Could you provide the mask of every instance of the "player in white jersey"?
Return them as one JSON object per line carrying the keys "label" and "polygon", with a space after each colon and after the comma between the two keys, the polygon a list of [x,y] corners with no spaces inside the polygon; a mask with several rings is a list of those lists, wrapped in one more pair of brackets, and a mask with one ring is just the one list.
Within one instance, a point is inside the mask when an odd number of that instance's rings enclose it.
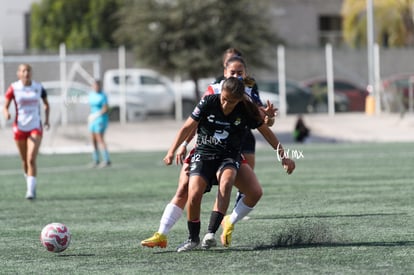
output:
{"label": "player in white jersey", "polygon": [[[7,90],[5,96],[5,101],[3,113],[7,121],[12,117],[9,110],[12,101],[14,102],[16,113],[15,121],[13,123],[14,138],[21,157],[27,187],[26,198],[31,200],[36,198],[36,181],[37,171],[36,160],[41,142],[43,131],[43,127],[48,130],[49,126],[49,104],[47,98],[47,93],[41,84],[32,80],[32,67],[28,64],[20,64],[17,71],[18,81],[12,83]],[[42,100],[45,112],[45,119],[44,124],[42,124],[40,112],[41,110],[40,103]]]}

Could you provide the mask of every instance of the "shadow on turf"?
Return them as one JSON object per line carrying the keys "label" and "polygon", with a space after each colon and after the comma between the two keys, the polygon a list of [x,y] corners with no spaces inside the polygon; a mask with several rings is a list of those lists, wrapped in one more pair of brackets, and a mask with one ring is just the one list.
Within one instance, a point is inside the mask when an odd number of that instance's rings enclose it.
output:
{"label": "shadow on turf", "polygon": [[[271,235],[271,240],[266,243],[255,244],[247,247],[233,247],[226,249],[216,249],[206,250],[198,249],[194,251],[210,251],[215,253],[219,253],[235,251],[256,251],[265,250],[288,249],[298,249],[320,247],[386,247],[409,246],[414,245],[414,241],[377,242],[352,242],[344,241],[334,235],[330,225],[324,221],[316,221],[312,219],[306,218],[305,219],[297,220],[290,223],[286,223],[280,232],[266,232]],[[157,253],[170,253],[175,251],[168,250],[170,251],[156,252]]]}
{"label": "shadow on turf", "polygon": [[244,249],[246,248],[239,249],[235,248],[231,250],[240,250],[244,251],[253,250],[263,250],[284,249],[288,248],[293,249],[311,248],[318,247],[386,247],[409,246],[414,246],[414,241],[397,241],[395,242],[364,242],[334,243],[336,242],[328,243],[312,243],[308,244],[304,243],[287,245],[272,244],[268,245],[259,245],[252,248]]}
{"label": "shadow on turf", "polygon": [[61,257],[93,257],[97,255],[95,254],[59,254],[56,256]]}

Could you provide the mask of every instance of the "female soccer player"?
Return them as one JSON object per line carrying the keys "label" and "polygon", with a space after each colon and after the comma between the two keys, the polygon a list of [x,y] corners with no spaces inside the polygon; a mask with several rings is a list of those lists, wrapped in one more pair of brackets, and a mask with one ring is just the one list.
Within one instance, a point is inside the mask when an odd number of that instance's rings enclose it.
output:
{"label": "female soccer player", "polygon": [[[32,80],[32,67],[28,64],[19,64],[17,72],[18,81],[12,83],[7,90],[5,96],[5,101],[3,113],[7,121],[11,118],[9,107],[12,101],[14,101],[16,112],[16,116],[13,125],[14,138],[21,158],[27,187],[26,194],[26,199],[32,200],[36,198],[37,172],[37,166],[36,161],[43,134],[43,127],[48,130],[49,126],[49,104],[47,98],[47,93],[41,84]],[[40,114],[40,103],[42,100],[45,113],[45,120],[43,125]]]}
{"label": "female soccer player", "polygon": [[258,109],[252,102],[246,99],[244,83],[235,77],[230,77],[223,82],[221,93],[207,96],[200,102],[179,132],[164,160],[167,165],[172,163],[175,152],[180,144],[197,128],[197,144],[190,166],[190,175],[187,204],[188,210],[187,216],[188,220],[189,238],[176,251],[181,252],[191,250],[199,245],[201,201],[204,192],[213,181],[218,180],[218,194],[216,204],[219,213],[226,213],[229,204],[231,191],[240,165],[241,156],[240,152],[242,143],[247,129],[257,128],[269,143],[282,156],[282,163],[289,174],[293,172],[295,165],[293,161],[284,157],[284,153],[277,138],[269,128],[264,124]]}
{"label": "female soccer player", "polygon": [[[101,167],[107,167],[111,165],[109,153],[104,139],[104,135],[106,130],[108,126],[109,119],[108,110],[108,102],[107,97],[102,90],[100,80],[95,80],[93,87],[94,91],[89,94],[90,115],[88,117],[89,130],[91,134],[91,137],[93,145],[93,152],[92,156],[93,162],[93,167],[97,167],[99,163]],[[101,150],[103,162],[100,164],[100,159],[100,155],[99,150]]]}
{"label": "female soccer player", "polygon": [[[176,193],[170,202],[165,208],[160,221],[160,225],[158,231],[151,237],[142,241],[143,246],[153,247],[158,246],[163,248],[167,246],[167,235],[171,229],[181,216],[187,200],[188,190],[188,175],[190,158],[183,162],[186,152],[186,147],[192,136],[180,146],[177,151],[176,158],[177,163],[183,164],[179,178],[179,182]],[[245,196],[237,206],[229,217],[229,225],[233,225],[249,213],[260,199],[262,195],[262,189],[253,171],[249,166],[247,161],[243,161],[237,175],[235,185]],[[223,73],[227,77],[240,77],[247,78],[246,65],[242,58],[235,56],[228,59]],[[223,213],[217,212],[217,204],[213,208],[211,220],[208,229],[208,234],[202,244],[203,248],[207,248],[215,245],[214,235],[218,228],[223,217]],[[210,85],[205,94],[209,94],[220,93],[222,82]],[[268,114],[264,119],[274,116],[275,111],[272,104],[268,101],[268,108],[263,111]],[[242,149],[243,153],[251,148],[250,138],[247,143],[245,138]],[[231,237],[231,231],[226,231],[227,238],[221,238],[227,241],[223,244],[227,246],[230,245]],[[251,98],[254,94],[251,87],[245,87],[245,92]],[[261,100],[256,97],[251,99],[261,106]],[[272,120],[270,124],[274,124]]]}

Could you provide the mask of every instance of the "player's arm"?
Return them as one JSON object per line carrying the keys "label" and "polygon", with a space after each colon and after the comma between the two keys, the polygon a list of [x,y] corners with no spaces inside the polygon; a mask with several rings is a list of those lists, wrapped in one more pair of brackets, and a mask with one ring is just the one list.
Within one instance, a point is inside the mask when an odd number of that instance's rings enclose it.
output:
{"label": "player's arm", "polygon": [[42,93],[42,98],[45,114],[45,120],[44,124],[46,130],[47,129],[50,127],[49,119],[50,111],[50,105],[48,101],[46,92],[43,88]]}
{"label": "player's arm", "polygon": [[9,120],[11,117],[9,110],[9,107],[11,102],[13,98],[14,91],[12,86],[10,84],[10,86],[7,90],[5,96],[5,101],[3,109],[3,114],[6,120]]}
{"label": "player's arm", "polygon": [[195,120],[191,117],[189,117],[185,122],[181,129],[179,131],[173,143],[168,151],[166,156],[164,158],[164,162],[168,165],[172,164],[173,158],[174,158],[174,154],[178,148],[191,134],[192,133],[194,133],[197,128],[199,122]]}
{"label": "player's arm", "polygon": [[295,163],[293,160],[289,159],[287,155],[285,153],[284,149],[282,145],[279,141],[277,137],[266,124],[263,124],[257,128],[258,130],[272,147],[276,152],[278,156],[278,159],[281,160],[282,164],[284,168],[288,174],[291,174],[295,168]]}
{"label": "player's arm", "polygon": [[109,109],[107,96],[104,93],[104,98],[102,107],[99,113],[101,114],[99,115],[103,115],[107,113],[108,113]]}
{"label": "player's arm", "polygon": [[187,146],[191,141],[194,137],[196,132],[196,129],[190,133],[190,134],[183,142],[179,147],[176,152],[176,164],[183,164],[183,161],[187,153]]}
{"label": "player's arm", "polygon": [[11,101],[12,100],[6,97],[3,109],[3,114],[6,120],[9,120],[11,116],[9,110],[9,108]]}

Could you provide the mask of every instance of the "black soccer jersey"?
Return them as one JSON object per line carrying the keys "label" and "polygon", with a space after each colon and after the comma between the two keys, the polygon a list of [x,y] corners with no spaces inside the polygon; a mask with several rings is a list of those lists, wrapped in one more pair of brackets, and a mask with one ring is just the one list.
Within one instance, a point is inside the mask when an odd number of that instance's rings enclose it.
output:
{"label": "black soccer jersey", "polygon": [[257,121],[253,118],[249,116],[243,101],[236,105],[235,109],[228,115],[224,115],[220,103],[220,94],[216,94],[204,97],[193,111],[190,117],[199,122],[197,133],[197,144],[195,153],[200,155],[203,159],[220,158],[224,158],[228,157],[236,159],[239,157],[242,143],[246,134],[247,130],[259,127],[264,121]]}

